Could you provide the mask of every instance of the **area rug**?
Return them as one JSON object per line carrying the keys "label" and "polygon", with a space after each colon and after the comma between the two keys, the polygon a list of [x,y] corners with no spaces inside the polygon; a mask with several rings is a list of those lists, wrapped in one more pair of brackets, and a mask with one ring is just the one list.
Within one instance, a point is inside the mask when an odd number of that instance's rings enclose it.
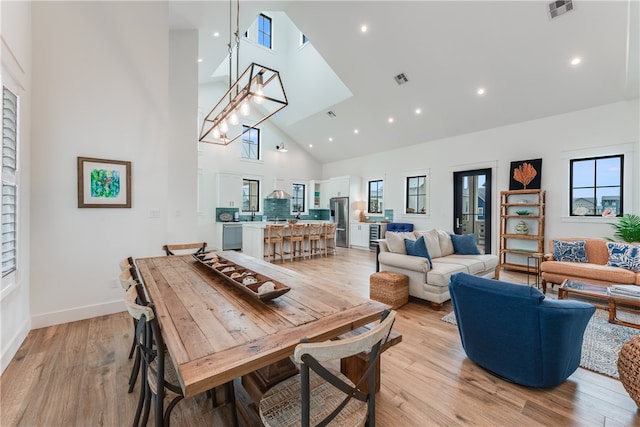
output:
{"label": "area rug", "polygon": [[[636,335],[640,334],[639,330],[619,325],[608,323],[608,312],[598,308],[590,320],[585,331],[583,342],[580,366],[586,369],[606,375],[618,379],[617,363],[618,355],[622,345],[632,337]],[[443,321],[452,324],[456,324],[455,312],[451,312],[440,319]]]}

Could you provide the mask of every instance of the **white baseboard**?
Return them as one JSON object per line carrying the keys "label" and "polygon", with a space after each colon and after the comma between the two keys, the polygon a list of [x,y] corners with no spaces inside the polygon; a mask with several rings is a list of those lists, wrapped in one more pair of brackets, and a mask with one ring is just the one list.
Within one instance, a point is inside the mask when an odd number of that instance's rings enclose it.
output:
{"label": "white baseboard", "polygon": [[30,330],[29,320],[27,319],[22,325],[19,329],[15,335],[8,344],[2,350],[0,372],[0,374],[3,373],[6,368],[11,361],[14,357],[22,344],[26,338]]}
{"label": "white baseboard", "polygon": [[125,311],[126,308],[122,299],[111,302],[86,306],[65,310],[37,315],[31,317],[31,328],[34,329],[91,318]]}

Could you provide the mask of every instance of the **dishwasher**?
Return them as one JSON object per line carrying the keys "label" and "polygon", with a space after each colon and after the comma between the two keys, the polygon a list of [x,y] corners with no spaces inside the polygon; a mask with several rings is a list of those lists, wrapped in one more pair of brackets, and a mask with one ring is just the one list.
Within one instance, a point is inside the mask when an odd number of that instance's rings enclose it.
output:
{"label": "dishwasher", "polygon": [[242,250],[242,223],[229,223],[227,224],[223,224],[222,250]]}

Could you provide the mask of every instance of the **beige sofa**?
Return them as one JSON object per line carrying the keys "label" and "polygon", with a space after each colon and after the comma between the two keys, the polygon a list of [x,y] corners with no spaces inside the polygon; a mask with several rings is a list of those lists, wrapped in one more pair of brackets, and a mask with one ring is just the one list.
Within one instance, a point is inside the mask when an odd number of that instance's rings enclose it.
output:
{"label": "beige sofa", "polygon": [[[378,256],[381,271],[391,271],[406,274],[409,278],[409,294],[414,297],[429,301],[434,309],[439,310],[444,302],[450,299],[448,286],[451,275],[458,272],[462,272],[485,277],[494,277],[498,261],[498,256],[489,254],[475,255],[455,255],[450,233],[436,229],[427,231],[399,232],[387,232],[384,239],[380,242],[380,252]],[[433,268],[426,258],[407,255],[404,244],[404,238],[415,240],[424,235],[427,249],[432,260]]]}
{"label": "beige sofa", "polygon": [[[607,240],[596,238],[557,238],[549,240],[549,253],[545,255],[545,261],[540,265],[543,291],[546,291],[546,284],[560,284],[566,279],[607,286],[614,284],[631,284],[640,285],[640,272],[635,272],[619,267],[608,266],[609,254],[607,247]],[[553,260],[553,240],[572,242],[584,240],[587,258],[588,262],[568,262]]]}

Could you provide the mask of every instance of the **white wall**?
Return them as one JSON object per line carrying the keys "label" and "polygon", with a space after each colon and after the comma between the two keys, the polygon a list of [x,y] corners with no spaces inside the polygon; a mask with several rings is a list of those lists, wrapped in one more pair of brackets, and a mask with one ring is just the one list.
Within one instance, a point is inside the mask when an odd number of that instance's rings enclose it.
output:
{"label": "white wall", "polygon": [[2,42],[0,56],[2,64],[0,81],[19,96],[19,116],[18,177],[18,229],[19,243],[17,257],[17,269],[16,280],[7,283],[4,277],[0,301],[0,348],[1,352],[0,373],[4,370],[27,335],[31,327],[29,304],[30,274],[29,270],[30,234],[30,154],[31,137],[30,133],[31,119],[30,111],[31,95],[31,2],[8,2],[0,2],[0,31]]}
{"label": "white wall", "polygon": [[[640,125],[638,99],[580,111],[454,137],[428,142],[404,148],[323,165],[323,178],[345,175],[361,175],[366,189],[366,179],[385,179],[384,197],[385,209],[394,209],[394,220],[412,222],[420,229],[436,228],[451,229],[453,221],[453,172],[484,167],[494,167],[493,212],[497,214],[499,192],[508,189],[511,161],[542,158],[542,188],[547,191],[546,237],[575,236],[612,237],[611,219],[569,218],[567,214],[568,158],[583,157],[626,151],[625,211],[638,214],[640,210],[640,147]],[[431,215],[421,218],[402,215],[403,207],[403,174],[408,170],[429,169],[431,176]],[[498,240],[498,217],[494,214],[493,235],[494,254]]]}
{"label": "white wall", "polygon": [[[168,6],[166,2],[33,2],[33,70],[32,247],[31,309],[33,328],[123,310],[122,290],[116,282],[119,260],[127,256],[160,255],[162,243],[179,232],[187,234],[182,225],[172,219],[169,233],[168,209],[184,202],[183,216],[192,218],[195,203],[189,201],[190,194],[169,196],[172,179],[191,186],[195,181],[195,143],[191,153],[176,158],[174,145],[185,142],[171,139],[175,134],[170,123]],[[132,209],[78,209],[76,186],[77,178],[76,161],[78,156],[132,161]],[[159,212],[159,218],[150,218],[154,212]],[[183,72],[172,67],[171,72]]]}

